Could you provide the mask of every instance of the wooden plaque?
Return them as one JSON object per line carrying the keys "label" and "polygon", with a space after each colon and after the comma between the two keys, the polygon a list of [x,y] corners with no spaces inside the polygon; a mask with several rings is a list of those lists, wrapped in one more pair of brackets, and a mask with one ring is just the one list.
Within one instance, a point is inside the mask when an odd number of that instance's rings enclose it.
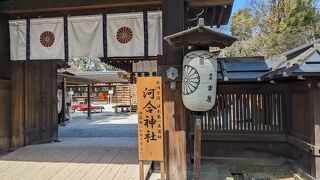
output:
{"label": "wooden plaque", "polygon": [[162,82],[161,77],[137,77],[137,85],[138,107],[138,145],[139,159],[140,161],[145,160],[163,161],[164,157],[163,146],[163,126],[162,91]]}

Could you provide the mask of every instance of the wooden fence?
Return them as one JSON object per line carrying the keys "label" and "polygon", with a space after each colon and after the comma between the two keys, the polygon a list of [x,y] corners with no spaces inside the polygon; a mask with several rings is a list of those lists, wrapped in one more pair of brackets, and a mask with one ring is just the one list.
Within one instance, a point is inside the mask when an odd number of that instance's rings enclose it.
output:
{"label": "wooden fence", "polygon": [[269,133],[281,132],[284,130],[283,125],[284,117],[284,96],[280,86],[269,86],[256,84],[254,85],[219,85],[216,99],[216,103],[213,109],[207,112],[202,121],[202,129],[204,133],[216,132],[226,132],[246,133],[258,132]]}

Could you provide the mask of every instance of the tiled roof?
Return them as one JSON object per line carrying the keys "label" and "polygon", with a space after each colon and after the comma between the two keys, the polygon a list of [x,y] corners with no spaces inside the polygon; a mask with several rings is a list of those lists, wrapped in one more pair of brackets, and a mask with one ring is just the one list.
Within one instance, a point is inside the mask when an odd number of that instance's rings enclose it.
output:
{"label": "tiled roof", "polygon": [[236,58],[218,58],[218,81],[227,81],[231,82],[236,81],[258,81],[258,77],[268,72],[272,66],[277,62],[275,61],[268,61],[266,60],[262,57],[238,57]]}
{"label": "tiled roof", "polygon": [[[294,57],[290,59],[286,59],[275,64],[271,69],[271,70],[260,77],[261,79],[265,79],[271,80],[281,78],[300,76],[320,76],[320,44],[319,45],[316,40],[316,42],[312,45],[305,46],[307,45],[302,46],[302,49],[297,48],[296,51],[291,51],[290,53],[286,53],[289,57]],[[289,56],[296,52],[299,52],[293,56]]]}

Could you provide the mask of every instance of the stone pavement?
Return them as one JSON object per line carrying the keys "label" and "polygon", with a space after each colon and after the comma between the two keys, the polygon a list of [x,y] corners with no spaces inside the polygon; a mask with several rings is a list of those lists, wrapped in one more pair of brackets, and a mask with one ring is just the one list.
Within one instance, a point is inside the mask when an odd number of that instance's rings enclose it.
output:
{"label": "stone pavement", "polygon": [[95,137],[137,137],[137,113],[113,113],[112,105],[105,105],[105,109],[102,113],[98,112],[92,114],[90,120],[87,119],[87,115],[88,114],[76,111],[75,113],[71,113],[72,118],[69,123],[66,124],[66,126],[59,126],[59,137],[78,137],[82,138]]}

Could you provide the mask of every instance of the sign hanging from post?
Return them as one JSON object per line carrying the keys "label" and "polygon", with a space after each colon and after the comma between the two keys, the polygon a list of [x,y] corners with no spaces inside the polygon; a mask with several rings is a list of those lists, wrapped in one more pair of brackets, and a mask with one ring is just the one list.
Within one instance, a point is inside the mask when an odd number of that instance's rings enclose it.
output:
{"label": "sign hanging from post", "polygon": [[140,179],[144,179],[143,160],[153,161],[160,161],[161,169],[161,175],[164,180],[164,153],[163,126],[162,91],[162,82],[161,77],[137,77],[137,86],[138,108],[138,147],[139,159],[140,175]]}

